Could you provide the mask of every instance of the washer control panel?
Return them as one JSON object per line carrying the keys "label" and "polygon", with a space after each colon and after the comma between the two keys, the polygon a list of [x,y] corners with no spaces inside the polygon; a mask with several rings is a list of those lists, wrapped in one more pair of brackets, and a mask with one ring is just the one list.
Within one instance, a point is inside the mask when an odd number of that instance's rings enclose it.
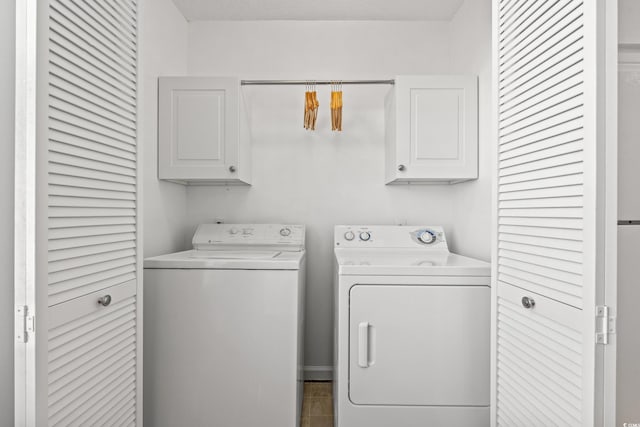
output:
{"label": "washer control panel", "polygon": [[335,247],[355,248],[419,248],[444,250],[448,250],[446,239],[443,227],[439,226],[336,226],[334,234],[334,243]]}
{"label": "washer control panel", "polygon": [[284,248],[288,247],[297,248],[304,248],[305,242],[305,227],[302,225],[282,224],[200,224],[194,235],[192,242],[195,249],[208,250],[214,250],[229,247],[264,246]]}

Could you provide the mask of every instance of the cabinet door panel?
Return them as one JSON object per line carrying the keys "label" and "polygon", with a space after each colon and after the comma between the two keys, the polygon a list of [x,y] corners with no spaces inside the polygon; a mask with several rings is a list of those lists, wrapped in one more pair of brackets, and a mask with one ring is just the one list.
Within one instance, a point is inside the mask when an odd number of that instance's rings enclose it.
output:
{"label": "cabinet door panel", "polygon": [[463,140],[463,133],[460,108],[464,101],[464,90],[456,89],[411,89],[411,147],[412,151],[411,158],[411,165],[417,165],[422,162],[445,159],[450,160],[459,159],[463,150],[461,144]]}
{"label": "cabinet door panel", "polygon": [[414,76],[398,76],[387,109],[387,157],[396,159],[387,163],[387,183],[455,182],[477,178],[478,171],[477,156],[478,149],[477,120],[477,77],[470,75],[418,75]]}
{"label": "cabinet door panel", "polygon": [[159,178],[178,181],[185,183],[192,182],[249,183],[248,134],[248,123],[245,117],[238,78],[225,77],[160,77],[159,82]]}
{"label": "cabinet door panel", "polygon": [[176,150],[175,156],[172,160],[174,165],[186,164],[200,161],[210,164],[224,163],[224,140],[225,102],[224,90],[185,91],[177,90],[172,92],[173,115],[172,120],[175,126],[174,131]]}

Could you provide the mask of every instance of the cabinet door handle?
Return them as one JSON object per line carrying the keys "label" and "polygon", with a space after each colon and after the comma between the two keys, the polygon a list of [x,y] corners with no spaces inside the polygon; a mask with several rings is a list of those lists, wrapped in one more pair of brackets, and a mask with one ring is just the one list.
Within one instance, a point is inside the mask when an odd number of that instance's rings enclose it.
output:
{"label": "cabinet door handle", "polygon": [[369,343],[368,337],[369,335],[369,322],[360,322],[358,326],[358,365],[363,368],[369,368],[369,353],[368,355]]}
{"label": "cabinet door handle", "polygon": [[104,296],[99,298],[97,303],[105,307],[111,304],[112,298],[110,295],[106,295]]}
{"label": "cabinet door handle", "polygon": [[399,165],[398,166],[398,171],[404,171],[406,169],[405,165],[401,164]]}
{"label": "cabinet door handle", "polygon": [[233,166],[229,166],[229,171],[232,173],[236,172],[236,167],[232,165]]}
{"label": "cabinet door handle", "polygon": [[530,309],[534,308],[535,304],[535,300],[534,299],[527,296],[524,296],[521,301],[522,304],[524,308],[529,309]]}

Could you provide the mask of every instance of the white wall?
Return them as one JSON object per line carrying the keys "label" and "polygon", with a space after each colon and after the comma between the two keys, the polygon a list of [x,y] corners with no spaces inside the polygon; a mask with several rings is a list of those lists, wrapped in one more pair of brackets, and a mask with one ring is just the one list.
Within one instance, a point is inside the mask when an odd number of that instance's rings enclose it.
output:
{"label": "white wall", "polygon": [[624,44],[640,44],[640,1],[636,0],[619,0],[619,43]]}
{"label": "white wall", "polygon": [[157,180],[157,92],[158,76],[169,75],[185,75],[187,70],[187,23],[171,0],[149,0],[141,3],[141,42],[140,51],[141,57],[140,130],[140,143],[141,165],[143,176],[143,244],[145,257],[184,249],[189,240],[185,230],[187,206],[185,186]]}
{"label": "white wall", "polygon": [[495,154],[495,145],[492,139],[492,116],[491,105],[492,101],[491,36],[491,0],[466,0],[451,21],[451,73],[469,73],[478,75],[479,93],[479,180],[459,184],[455,186],[454,206],[455,233],[452,237],[452,242],[457,251],[466,255],[490,261],[492,200],[492,166]]}
{"label": "white wall", "polygon": [[14,79],[15,57],[15,2],[11,0],[3,0],[2,5],[2,12],[0,16],[0,56],[3,60],[0,69],[0,234],[2,238],[0,242],[0,271],[2,275],[0,279],[0,426],[13,426],[14,403],[13,396],[13,247],[13,187],[14,179],[13,175],[14,149]]}
{"label": "white wall", "polygon": [[[376,86],[344,87],[344,132],[331,133],[328,104],[329,88],[319,88],[320,111],[316,133],[302,128],[304,87],[244,87],[250,110],[253,135],[253,187],[192,187],[188,189],[189,222],[192,226],[221,217],[227,222],[293,222],[307,225],[308,243],[306,366],[332,366],[332,298],[333,294],[332,231],[335,224],[386,224],[402,222],[444,225],[456,248],[489,260],[490,188],[486,149],[487,137],[482,138],[481,181],[462,190],[455,186],[437,185],[384,186],[383,99],[389,87]],[[194,22],[189,25],[189,74],[232,75],[248,78],[328,79],[333,78],[390,78],[398,74],[446,73],[451,69],[451,31],[449,22]],[[484,49],[457,62],[457,72],[468,66],[488,74],[488,45],[482,44],[491,37],[488,26],[485,34],[463,33],[472,39],[479,38],[471,47]],[[486,102],[488,89],[482,85],[481,100]],[[480,18],[490,15],[490,9],[481,13]],[[476,57],[487,54],[486,63]],[[482,31],[482,24],[469,23]],[[467,31],[459,26],[456,31]]]}

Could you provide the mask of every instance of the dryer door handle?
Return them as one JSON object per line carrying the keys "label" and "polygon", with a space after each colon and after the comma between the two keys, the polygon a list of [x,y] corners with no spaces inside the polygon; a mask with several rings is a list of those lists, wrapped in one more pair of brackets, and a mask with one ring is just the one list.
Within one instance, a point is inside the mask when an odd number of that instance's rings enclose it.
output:
{"label": "dryer door handle", "polygon": [[369,368],[369,322],[360,322],[358,326],[358,365],[363,368]]}

